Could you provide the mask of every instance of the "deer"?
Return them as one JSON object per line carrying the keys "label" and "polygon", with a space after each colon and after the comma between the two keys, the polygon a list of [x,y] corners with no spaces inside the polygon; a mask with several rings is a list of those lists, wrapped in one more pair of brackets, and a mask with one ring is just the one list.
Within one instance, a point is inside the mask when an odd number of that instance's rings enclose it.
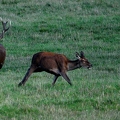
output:
{"label": "deer", "polygon": [[54,77],[52,85],[54,86],[58,77],[61,76],[71,85],[72,85],[72,84],[67,74],[65,73],[68,71],[70,71],[78,68],[85,67],[89,69],[92,68],[92,64],[85,58],[84,53],[82,50],[80,53],[76,52],[76,55],[77,59],[75,60],[69,60],[65,55],[51,52],[39,52],[33,55],[30,67],[28,69],[23,79],[18,85],[18,86],[22,86],[22,85],[24,86],[26,82],[32,73],[45,71],[46,72],[54,75]]}
{"label": "deer", "polygon": [[[1,44],[0,45],[0,70],[2,68],[6,57],[6,51],[5,47]],[[4,37],[5,31],[6,33],[9,29],[10,27],[11,26],[7,27],[6,28],[8,21],[4,22],[1,17],[0,20],[1,20],[3,29],[1,33],[0,34],[0,40]],[[11,22],[10,23],[11,25]]]}

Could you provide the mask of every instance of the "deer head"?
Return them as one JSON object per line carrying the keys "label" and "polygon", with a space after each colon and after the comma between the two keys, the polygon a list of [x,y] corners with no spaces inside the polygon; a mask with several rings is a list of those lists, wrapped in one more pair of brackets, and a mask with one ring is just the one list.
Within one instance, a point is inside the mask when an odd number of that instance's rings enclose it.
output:
{"label": "deer head", "polygon": [[76,56],[79,60],[80,62],[80,66],[83,67],[88,67],[86,68],[91,69],[92,65],[89,61],[85,58],[84,53],[82,50],[79,55],[78,51],[77,53],[76,51]]}

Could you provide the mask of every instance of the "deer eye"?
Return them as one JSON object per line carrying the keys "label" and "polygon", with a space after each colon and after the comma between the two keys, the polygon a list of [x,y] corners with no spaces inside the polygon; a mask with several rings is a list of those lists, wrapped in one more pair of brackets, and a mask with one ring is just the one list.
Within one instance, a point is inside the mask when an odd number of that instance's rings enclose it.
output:
{"label": "deer eye", "polygon": [[85,59],[84,58],[83,63],[87,63],[89,62]]}
{"label": "deer eye", "polygon": [[85,63],[85,60],[82,60],[82,63]]}
{"label": "deer eye", "polygon": [[83,61],[83,63],[86,63],[86,61]]}

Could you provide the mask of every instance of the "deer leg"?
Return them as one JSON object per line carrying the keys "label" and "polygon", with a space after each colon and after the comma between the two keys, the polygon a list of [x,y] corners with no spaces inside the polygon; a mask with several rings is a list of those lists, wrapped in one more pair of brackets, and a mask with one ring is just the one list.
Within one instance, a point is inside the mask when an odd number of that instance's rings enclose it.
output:
{"label": "deer leg", "polygon": [[0,70],[2,68],[3,64],[0,64]]}
{"label": "deer leg", "polygon": [[59,76],[57,75],[55,75],[53,81],[52,85],[54,86],[56,81]]}
{"label": "deer leg", "polygon": [[69,78],[65,72],[62,72],[61,75],[71,86],[72,84]]}
{"label": "deer leg", "polygon": [[17,85],[20,86],[25,84],[25,83],[33,72],[35,71],[36,67],[31,66],[28,70],[22,81]]}

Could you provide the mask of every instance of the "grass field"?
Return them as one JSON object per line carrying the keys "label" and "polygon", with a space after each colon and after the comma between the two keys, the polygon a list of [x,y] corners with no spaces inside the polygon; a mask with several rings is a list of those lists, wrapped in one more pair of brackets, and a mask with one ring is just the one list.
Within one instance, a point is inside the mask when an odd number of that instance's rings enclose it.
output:
{"label": "grass field", "polygon": [[[11,20],[11,27],[0,42],[5,46],[7,53],[6,61],[3,67],[0,71],[0,120],[119,120],[120,118],[120,4],[119,0],[0,0],[0,16],[5,20]],[[60,77],[53,88],[52,84],[53,75],[44,72],[32,74],[24,86],[18,88],[18,83],[22,80],[31,62],[32,55],[37,52],[42,51],[47,51],[65,54],[70,59],[75,59],[75,51],[79,52],[84,51],[86,57],[93,65],[93,70],[88,70],[83,68],[68,72],[68,76],[69,76],[73,84],[72,88],[62,77]],[[3,29],[0,25],[0,31]]]}

